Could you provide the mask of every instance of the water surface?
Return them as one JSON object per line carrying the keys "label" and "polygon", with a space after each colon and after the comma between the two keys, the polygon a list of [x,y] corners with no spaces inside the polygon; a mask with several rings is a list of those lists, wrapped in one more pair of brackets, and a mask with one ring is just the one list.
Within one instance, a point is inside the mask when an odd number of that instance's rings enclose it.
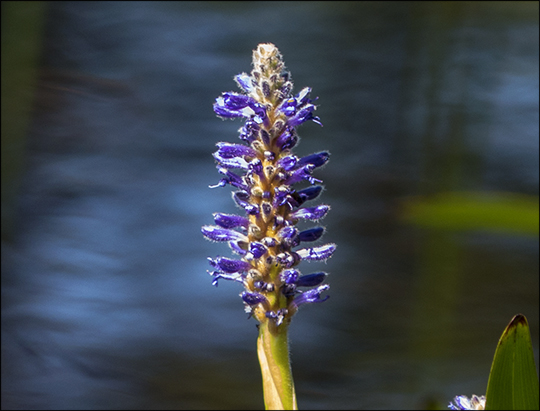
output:
{"label": "water surface", "polygon": [[199,227],[212,222],[211,212],[237,212],[228,189],[207,189],[219,180],[211,155],[217,141],[236,141],[239,121],[221,121],[212,113],[211,104],[221,92],[236,89],[232,76],[251,69],[251,51],[260,42],[274,42],[282,52],[298,89],[312,86],[324,128],[312,123],[301,126],[298,155],[329,149],[332,161],[315,175],[327,185],[319,201],[333,206],[324,223],[328,230],[324,240],[339,244],[335,256],[326,263],[302,263],[302,272],[329,271],[330,299],[323,304],[302,308],[291,327],[292,362],[300,408],[318,409],[404,409],[443,406],[456,394],[484,394],[495,345],[506,324],[519,311],[528,317],[538,361],[538,236],[531,234],[421,227],[403,222],[401,211],[405,199],[453,191],[516,193],[538,200],[538,3],[530,3],[231,3],[59,3],[48,4],[38,82],[12,236],[2,241],[2,408],[227,409],[263,408],[260,377],[255,351],[256,321],[245,319],[237,284],[222,283],[212,288],[206,256],[229,255],[228,247],[204,241]]}

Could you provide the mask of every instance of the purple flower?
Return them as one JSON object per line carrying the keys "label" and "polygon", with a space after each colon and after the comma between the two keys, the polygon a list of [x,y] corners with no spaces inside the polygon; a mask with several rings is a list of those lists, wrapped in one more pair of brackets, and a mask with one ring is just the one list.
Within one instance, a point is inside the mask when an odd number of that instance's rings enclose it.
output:
{"label": "purple flower", "polygon": [[224,118],[250,117],[255,115],[254,111],[248,106],[248,97],[246,96],[235,95],[240,97],[236,99],[233,93],[223,93],[222,96],[217,98],[214,104],[214,110],[217,115]]}
{"label": "purple flower", "polygon": [[253,99],[247,96],[232,92],[225,92],[220,99],[224,100],[223,101],[223,106],[230,110],[240,110],[256,103]]}
{"label": "purple flower", "polygon": [[326,301],[329,297],[321,298],[321,293],[331,287],[327,284],[320,286],[316,288],[305,292],[295,297],[291,304],[292,306],[297,307],[301,306],[302,304],[311,303],[317,303]]}
{"label": "purple flower", "polygon": [[289,173],[288,177],[284,181],[285,184],[290,185],[300,182],[304,180],[308,180],[311,184],[315,184],[317,182],[321,183],[321,180],[316,179],[311,176],[312,171],[314,170],[315,166],[311,164],[308,164],[300,168],[296,169]]}
{"label": "purple flower", "polygon": [[321,186],[311,186],[313,187],[308,187],[304,189],[292,194],[293,198],[295,199],[298,204],[299,207],[301,205],[305,202],[317,198],[318,196],[321,192],[323,187]]}
{"label": "purple flower", "polygon": [[245,124],[240,130],[240,134],[239,138],[249,144],[253,143],[258,137],[260,128],[258,123],[252,120],[248,120]]}
{"label": "purple flower", "polygon": [[293,226],[284,226],[277,234],[278,238],[284,243],[292,247],[293,246],[298,245],[299,241],[297,239],[298,235],[298,231],[299,232],[297,228]]}
{"label": "purple flower", "polygon": [[249,244],[249,250],[255,259],[262,257],[267,251],[267,249],[263,243],[257,242],[254,241]]}
{"label": "purple flower", "polygon": [[331,257],[336,248],[336,244],[327,244],[322,246],[305,249],[297,250],[297,254],[304,260],[313,261],[318,261],[325,260]]}
{"label": "purple flower", "polygon": [[299,209],[291,214],[291,218],[296,219],[301,218],[309,220],[318,220],[323,218],[329,211],[330,207],[326,205],[320,205],[320,206],[308,208],[303,208]]}
{"label": "purple flower", "polygon": [[294,131],[294,129],[288,126],[285,130],[276,140],[275,145],[281,150],[292,149],[298,142],[298,137]]}
{"label": "purple flower", "polygon": [[242,227],[247,228],[249,224],[249,220],[246,217],[221,213],[213,213],[215,223],[221,227],[231,229],[231,228]]}
{"label": "purple flower", "polygon": [[331,155],[327,152],[318,152],[320,153],[316,153],[300,158],[297,164],[297,167],[300,167],[309,164],[313,165],[315,167],[319,167],[323,165],[329,160],[329,155]]}
{"label": "purple flower", "polygon": [[296,156],[290,155],[284,157],[277,162],[277,165],[285,170],[285,171],[289,171],[294,169],[298,162],[298,158]]}
{"label": "purple flower", "polygon": [[316,273],[300,276],[300,272],[294,269],[290,269],[282,271],[281,278],[284,284],[282,286],[282,292],[285,296],[290,297],[294,297],[300,291],[297,291],[297,287],[314,287],[320,285],[326,278],[327,274],[323,272]]}
{"label": "purple flower", "polygon": [[225,168],[219,168],[219,172],[227,177],[222,179],[215,185],[211,185],[208,187],[212,188],[223,187],[227,184],[231,184],[231,185],[244,191],[249,191],[249,187],[245,182],[243,178]]}
{"label": "purple flower", "polygon": [[246,73],[242,73],[242,74],[237,75],[236,74],[235,79],[238,84],[246,93],[250,93],[253,89],[253,85],[251,77],[247,74]]}
{"label": "purple flower", "polygon": [[293,269],[282,270],[281,277],[282,281],[286,284],[296,284],[297,281],[300,275],[299,271]]}
{"label": "purple flower", "polygon": [[250,264],[242,260],[233,260],[228,258],[222,257],[218,257],[214,260],[208,258],[211,265],[218,270],[226,273],[230,273],[247,272],[251,268]]}
{"label": "purple flower", "polygon": [[245,192],[241,191],[233,194],[233,198],[236,203],[245,210],[248,214],[253,215],[259,214],[259,207],[257,204],[253,204],[249,202],[250,195]]}
{"label": "purple flower", "polygon": [[311,120],[316,123],[322,126],[322,124],[319,117],[313,115],[312,111],[317,107],[311,105],[302,109],[296,114],[291,118],[290,118],[288,122],[289,126],[295,127],[307,121]]}
{"label": "purple flower", "polygon": [[453,403],[449,403],[448,408],[455,410],[485,410],[485,404],[486,398],[483,396],[472,395],[470,399],[465,396],[458,396],[454,397]]}
{"label": "purple flower", "polygon": [[311,92],[312,89],[309,87],[305,87],[305,88],[301,90],[301,92],[296,95],[295,98],[298,102],[299,106],[303,106],[308,103],[309,103],[313,102],[308,97]]}
{"label": "purple flower", "polygon": [[309,242],[318,240],[323,234],[324,232],[324,228],[322,227],[316,227],[306,230],[305,230],[299,233],[298,236],[299,241]]}
{"label": "purple flower", "polygon": [[326,273],[322,272],[317,272],[319,273],[314,273],[302,276],[297,280],[296,285],[296,286],[301,287],[313,287],[318,285],[322,283],[325,279],[327,275]]}
{"label": "purple flower", "polygon": [[247,170],[249,167],[249,161],[254,158],[256,158],[256,151],[250,147],[239,144],[221,143],[217,143],[219,150],[212,154],[220,166],[227,168],[234,168]]}
{"label": "purple flower", "polygon": [[222,94],[222,96],[217,98],[214,104],[214,110],[217,115],[224,118],[231,118],[244,117],[249,118],[258,123],[262,123],[266,118],[266,111],[264,106],[248,96],[232,92],[226,92]]}
{"label": "purple flower", "polygon": [[265,296],[259,293],[253,292],[247,292],[245,291],[241,293],[241,297],[247,305],[255,305],[268,302]]}
{"label": "purple flower", "polygon": [[276,109],[288,117],[291,117],[287,123],[292,127],[294,127],[306,121],[311,120],[321,125],[319,118],[312,115],[311,112],[317,108],[313,105],[309,103],[313,102],[308,97],[312,88],[306,87],[294,97],[288,98]]}
{"label": "purple flower", "polygon": [[[213,241],[228,242],[233,252],[239,255],[239,260],[222,257],[210,258],[212,284],[217,285],[220,279],[242,283],[245,289],[241,294],[246,312],[261,322],[271,321],[278,327],[289,322],[299,306],[306,303],[326,301],[320,295],[330,286],[323,284],[327,275],[324,271],[302,276],[297,267],[302,260],[319,261],[328,259],[335,251],[335,243],[295,250],[300,243],[319,241],[325,231],[322,226],[299,230],[296,225],[300,219],[313,221],[323,219],[330,209],[328,205],[302,207],[304,203],[316,199],[322,191],[321,181],[312,176],[313,172],[328,162],[329,152],[323,151],[298,158],[291,150],[298,144],[297,126],[310,120],[321,125],[319,117],[313,116],[316,107],[310,98],[311,88],[306,87],[294,96],[290,93],[294,87],[277,48],[270,44],[261,44],[254,53],[252,74],[240,73],[234,78],[242,92],[225,92],[217,98],[213,106],[215,113],[222,118],[241,118],[246,121],[239,131],[240,143],[218,142],[213,156],[223,177],[213,188],[230,185],[238,189],[233,194],[233,200],[246,215],[214,213],[215,226],[203,226],[201,230],[206,238]],[[314,185],[297,191],[294,185],[305,181]]]}
{"label": "purple flower", "polygon": [[[224,167],[236,169],[242,169],[247,170],[249,167],[249,163],[243,158],[239,157],[227,158],[223,158],[218,155],[219,154],[214,153],[213,155],[216,160],[218,164]],[[215,188],[215,186],[210,186],[211,188]]]}
{"label": "purple flower", "polygon": [[215,153],[221,158],[226,158],[228,159],[236,157],[243,157],[256,158],[257,152],[253,149],[251,147],[239,144],[234,144],[222,142],[218,142],[216,145],[218,146],[218,151]]}
{"label": "purple flower", "polygon": [[285,268],[290,268],[296,265],[300,262],[301,258],[300,257],[297,253],[293,252],[284,252],[282,253],[281,253],[276,256],[276,260],[279,264]]}
{"label": "purple flower", "polygon": [[244,235],[236,231],[215,226],[204,226],[200,229],[204,236],[210,240],[222,242],[220,241],[248,241],[248,238]]}

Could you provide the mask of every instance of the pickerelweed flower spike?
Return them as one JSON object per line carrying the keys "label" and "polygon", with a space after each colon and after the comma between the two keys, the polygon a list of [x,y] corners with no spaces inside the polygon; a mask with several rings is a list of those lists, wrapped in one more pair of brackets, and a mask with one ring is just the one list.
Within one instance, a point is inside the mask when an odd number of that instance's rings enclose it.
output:
{"label": "pickerelweed flower spike", "polygon": [[[217,150],[213,155],[222,178],[212,188],[230,185],[234,187],[233,199],[245,215],[214,214],[215,226],[203,226],[202,233],[208,240],[228,242],[233,252],[241,257],[237,260],[221,257],[210,259],[212,283],[217,286],[219,279],[241,282],[245,289],[240,295],[244,303],[245,311],[259,321],[259,359],[262,366],[266,408],[296,408],[296,400],[288,363],[287,328],[299,305],[324,301],[329,297],[320,295],[330,287],[324,281],[327,274],[322,272],[303,275],[295,268],[302,260],[313,261],[327,260],[336,248],[335,244],[313,246],[304,244],[319,240],[325,228],[317,227],[301,231],[295,227],[299,220],[321,220],[331,208],[327,205],[303,207],[305,202],[315,199],[322,191],[321,181],[311,176],[314,170],[326,164],[330,154],[324,151],[298,158],[291,151],[298,142],[297,126],[310,120],[322,126],[319,118],[313,114],[316,108],[309,96],[312,88],[307,87],[292,95],[293,85],[290,74],[286,69],[280,53],[273,44],[259,44],[253,55],[253,69],[250,75],[242,73],[234,77],[242,92],[225,92],[217,98],[213,107],[216,114],[225,119],[243,118],[245,122],[239,131],[241,143],[217,142]],[[293,185],[304,182],[311,185],[298,191]]]}

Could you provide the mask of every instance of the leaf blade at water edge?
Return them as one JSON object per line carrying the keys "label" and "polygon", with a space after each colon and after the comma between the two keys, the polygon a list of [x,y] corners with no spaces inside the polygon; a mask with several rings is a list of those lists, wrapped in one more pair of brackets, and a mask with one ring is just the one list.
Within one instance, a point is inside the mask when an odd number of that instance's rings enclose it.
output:
{"label": "leaf blade at water edge", "polygon": [[486,393],[486,410],[539,410],[539,388],[528,322],[523,314],[517,314],[506,328],[499,341],[492,365]]}

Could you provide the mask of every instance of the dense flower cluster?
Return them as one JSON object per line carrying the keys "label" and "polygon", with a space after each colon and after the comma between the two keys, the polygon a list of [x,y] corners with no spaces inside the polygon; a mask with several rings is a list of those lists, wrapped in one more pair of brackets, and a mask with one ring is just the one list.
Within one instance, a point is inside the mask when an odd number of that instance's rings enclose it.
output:
{"label": "dense flower cluster", "polygon": [[[312,114],[316,108],[309,96],[311,89],[307,87],[292,96],[293,84],[277,48],[272,44],[260,44],[253,53],[253,69],[250,75],[243,73],[234,77],[243,93],[226,92],[216,99],[213,111],[222,118],[245,118],[245,124],[238,130],[243,144],[219,142],[214,156],[223,177],[214,187],[222,187],[228,184],[238,190],[233,193],[234,202],[247,214],[242,216],[214,212],[215,226],[202,226],[203,235],[212,241],[228,242],[231,248],[242,259],[232,259],[219,256],[214,259],[209,258],[214,286],[221,278],[242,283],[246,289],[241,294],[247,312],[261,322],[272,321],[277,326],[289,321],[301,304],[326,301],[320,295],[330,287],[323,283],[327,274],[323,272],[302,275],[296,267],[302,260],[312,261],[325,260],[331,256],[336,248],[335,244],[307,247],[302,245],[318,240],[324,234],[324,228],[317,227],[301,231],[295,226],[300,219],[318,221],[326,215],[330,207],[326,205],[304,207],[305,203],[318,197],[322,190],[321,181],[311,176],[313,171],[328,161],[329,153],[324,151],[299,158],[290,151],[299,142],[295,127],[309,120],[321,125],[320,119]],[[305,181],[312,185],[296,191],[293,185]]]}
{"label": "dense flower cluster", "polygon": [[485,410],[485,404],[486,398],[483,396],[472,395],[470,399],[465,396],[456,396],[452,402],[447,407],[453,410]]}

